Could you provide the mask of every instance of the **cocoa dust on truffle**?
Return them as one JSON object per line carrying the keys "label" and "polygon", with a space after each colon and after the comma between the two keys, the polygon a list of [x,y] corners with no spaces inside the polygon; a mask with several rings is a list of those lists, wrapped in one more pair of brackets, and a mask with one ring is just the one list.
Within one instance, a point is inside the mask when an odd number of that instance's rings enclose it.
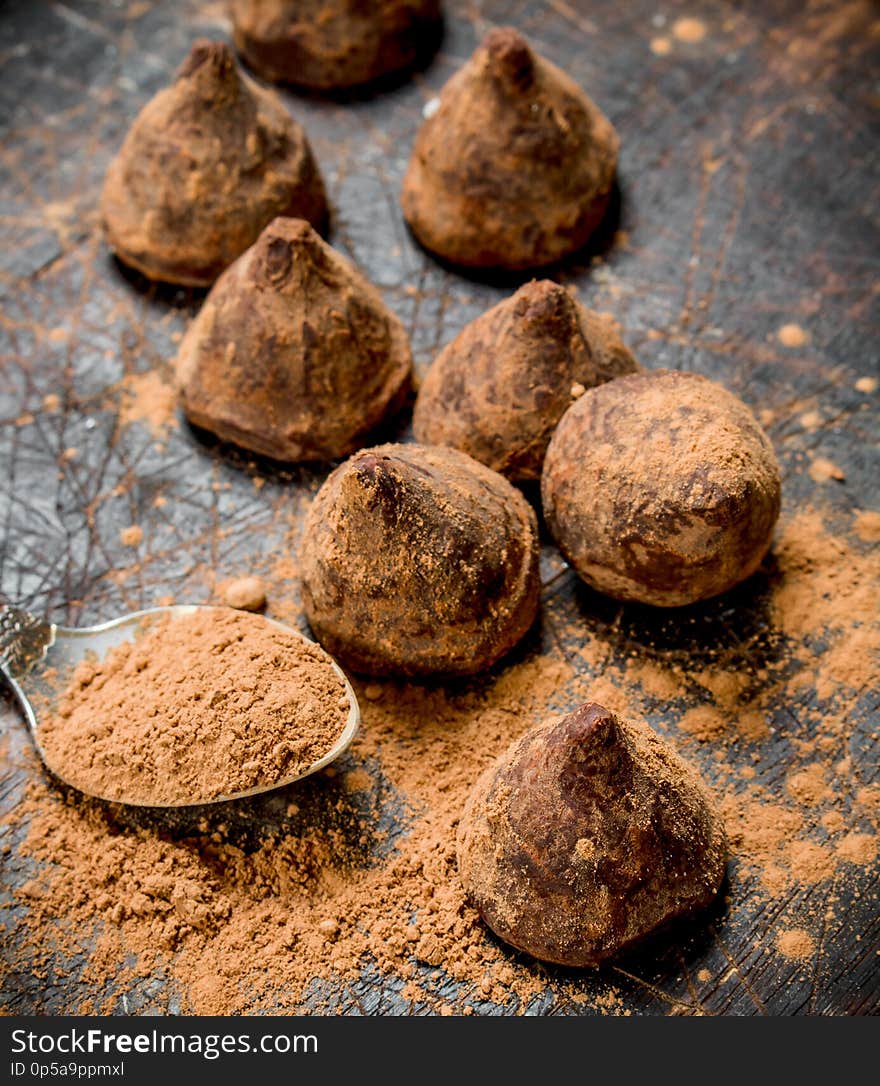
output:
{"label": "cocoa dust on truffle", "polygon": [[491,29],[467,64],[442,88],[437,109],[421,124],[401,191],[404,216],[421,244],[449,262],[466,266],[518,270],[550,264],[582,247],[602,220],[610,200],[617,165],[618,137],[609,120],[568,75],[535,52],[523,36],[512,28]]}
{"label": "cocoa dust on truffle", "polygon": [[660,370],[619,378],[589,391],[565,413],[548,447],[542,475],[542,497],[547,524],[566,558],[588,584],[612,597],[660,606],[681,606],[722,593],[754,573],[768,549],[781,504],[781,473],[770,441],[747,406],[721,386],[695,373]]}
{"label": "cocoa dust on truffle", "polygon": [[420,388],[415,407],[413,425],[416,438],[423,443],[445,445],[459,449],[514,480],[537,479],[552,432],[569,406],[588,388],[639,369],[637,363],[620,339],[618,326],[613,319],[585,308],[563,287],[548,280],[528,282],[513,295],[471,322],[434,360]]}
{"label": "cocoa dust on truffle", "polygon": [[572,966],[597,966],[676,918],[708,904],[719,890],[726,866],[725,838],[720,816],[698,774],[661,741],[647,725],[623,721],[598,704],[588,702],[564,718],[547,721],[518,740],[478,780],[466,804],[458,832],[458,865],[464,887],[487,923],[500,938],[540,959]]}
{"label": "cocoa dust on truffle", "polygon": [[339,90],[368,84],[412,66],[436,45],[440,29],[440,0],[373,0],[369,3],[354,3],[350,0],[233,0],[231,7],[235,45],[250,66],[266,79],[321,91]]}
{"label": "cocoa dust on truffle", "polygon": [[451,449],[413,445],[386,445],[361,451],[331,474],[320,490],[305,520],[301,557],[304,609],[312,630],[329,652],[360,674],[405,676],[473,674],[490,666],[512,648],[531,626],[538,608],[538,541],[536,516],[524,498],[504,478],[464,454]]}
{"label": "cocoa dust on truffle", "polygon": [[276,96],[253,83],[239,71],[230,48],[222,42],[197,40],[172,85],[158,93],[139,113],[107,173],[100,206],[108,242],[118,258],[150,278],[196,287],[207,286],[252,243],[267,224],[278,215],[299,216],[321,229],[328,214],[323,182],[303,129],[292,119]]}
{"label": "cocoa dust on truffle", "polygon": [[378,292],[351,263],[325,243],[306,221],[278,217],[216,283],[181,344],[175,367],[184,410],[191,422],[245,448],[288,462],[339,458],[356,449],[382,420],[400,407],[410,386],[412,361],[408,338],[398,318],[388,310]]}

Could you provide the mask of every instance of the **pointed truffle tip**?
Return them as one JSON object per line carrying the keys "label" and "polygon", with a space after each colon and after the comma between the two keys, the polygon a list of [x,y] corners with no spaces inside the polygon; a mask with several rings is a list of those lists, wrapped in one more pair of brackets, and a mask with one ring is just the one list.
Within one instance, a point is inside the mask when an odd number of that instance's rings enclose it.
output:
{"label": "pointed truffle tip", "polygon": [[197,72],[202,77],[206,77],[214,82],[221,83],[237,78],[237,66],[231,49],[225,42],[208,39],[198,39],[193,44],[189,54],[178,72],[178,80],[193,77]]}
{"label": "pointed truffle tip", "polygon": [[302,219],[285,216],[279,216],[270,222],[264,231],[264,236],[274,238],[282,238],[294,245],[310,242],[321,244],[319,236],[310,223]]}
{"label": "pointed truffle tip", "polygon": [[535,57],[528,42],[518,31],[510,27],[490,29],[483,41],[482,46],[486,53],[489,67],[499,79],[519,91],[526,91],[533,82]]}
{"label": "pointed truffle tip", "polygon": [[395,467],[394,461],[388,456],[377,455],[370,453],[365,453],[352,458],[350,475],[360,492],[366,496],[370,505],[390,508],[396,506],[400,499],[402,481]]}
{"label": "pointed truffle tip", "polygon": [[385,469],[383,463],[383,459],[371,453],[363,453],[352,458],[352,469],[355,475],[359,480],[368,481],[373,479],[380,473],[384,473]]}
{"label": "pointed truffle tip", "polygon": [[563,730],[567,739],[577,744],[588,744],[594,750],[600,747],[607,747],[619,741],[620,737],[619,721],[615,714],[598,703],[588,701],[571,712],[560,724],[560,729]]}
{"label": "pointed truffle tip", "polygon": [[257,274],[270,284],[278,286],[287,280],[296,264],[313,264],[323,258],[323,243],[310,224],[303,220],[285,217],[277,217],[263,231],[255,247]]}
{"label": "pointed truffle tip", "polygon": [[514,309],[517,316],[526,321],[541,324],[550,321],[576,319],[574,299],[564,287],[557,283],[547,279],[530,281],[520,288],[513,297]]}
{"label": "pointed truffle tip", "polygon": [[577,791],[584,781],[600,776],[621,774],[621,764],[629,760],[620,722],[615,714],[597,703],[587,702],[576,709],[556,725],[549,738],[549,745],[554,750],[561,784],[565,791]]}
{"label": "pointed truffle tip", "polygon": [[544,316],[567,313],[574,310],[575,301],[564,287],[550,279],[533,279],[519,288],[513,296],[517,311],[529,315]]}

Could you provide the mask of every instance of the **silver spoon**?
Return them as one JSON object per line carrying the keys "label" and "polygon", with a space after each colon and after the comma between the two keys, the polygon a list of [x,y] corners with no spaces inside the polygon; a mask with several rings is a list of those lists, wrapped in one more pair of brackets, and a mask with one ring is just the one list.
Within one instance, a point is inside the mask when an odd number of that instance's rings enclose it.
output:
{"label": "silver spoon", "polygon": [[[186,605],[178,605],[141,610],[94,627],[70,628],[42,621],[24,610],[0,606],[0,673],[6,678],[23,710],[34,745],[43,762],[57,778],[83,792],[81,787],[65,780],[64,766],[49,760],[40,742],[37,717],[31,698],[38,697],[50,707],[57,698],[63,683],[59,684],[55,675],[70,675],[77,664],[88,657],[102,659],[110,649],[126,641],[133,641],[149,622],[164,614],[185,615],[214,608]],[[347,678],[335,662],[331,662],[333,669],[343,683],[349,703],[349,711],[344,729],[331,749],[305,770],[293,776],[271,781],[237,793],[173,804],[149,804],[116,796],[87,793],[100,799],[137,806],[186,806],[239,799],[285,786],[314,773],[326,766],[344,752],[351,743],[359,727],[360,711],[356,696]],[[298,631],[270,619],[265,620],[290,635],[311,643]],[[52,682],[46,673],[53,670]]]}

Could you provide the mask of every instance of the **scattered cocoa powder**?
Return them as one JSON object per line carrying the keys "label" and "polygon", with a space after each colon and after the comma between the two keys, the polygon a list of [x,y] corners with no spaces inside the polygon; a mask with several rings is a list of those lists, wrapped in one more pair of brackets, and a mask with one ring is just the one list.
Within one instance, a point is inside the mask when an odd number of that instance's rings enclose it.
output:
{"label": "scattered cocoa powder", "polygon": [[775,548],[781,576],[772,601],[773,617],[784,633],[794,638],[818,631],[829,626],[848,626],[875,613],[872,604],[877,598],[870,584],[866,582],[864,564],[854,565],[851,560],[852,553],[844,538],[827,533],[820,513],[809,510],[797,515],[784,526]]}
{"label": "scattered cocoa powder", "polygon": [[880,512],[876,511],[859,511],[856,515],[854,526],[856,533],[860,539],[866,542],[880,542]]}
{"label": "scattered cocoa powder", "polygon": [[694,674],[696,681],[711,692],[718,704],[729,710],[734,708],[749,685],[750,679],[748,675],[740,671],[727,671],[716,668],[708,668]]}
{"label": "scattered cocoa powder", "polygon": [[799,421],[802,427],[807,430],[815,430],[823,423],[823,417],[820,412],[814,410],[806,412],[799,417]]}
{"label": "scattered cocoa powder", "polygon": [[631,659],[626,666],[626,677],[627,685],[636,687],[653,700],[667,702],[683,695],[684,691],[683,677],[674,669],[667,669],[651,660]]}
{"label": "scattered cocoa powder", "polygon": [[809,469],[809,473],[814,482],[820,483],[832,480],[841,481],[845,481],[845,474],[842,469],[830,460],[824,457],[816,457],[811,462]]}
{"label": "scattered cocoa powder", "polygon": [[321,648],[261,618],[218,608],[208,608],[180,616],[161,616],[134,641],[115,646],[103,660],[80,662],[53,712],[40,721],[38,734],[47,764],[63,780],[89,794],[121,802],[160,806],[205,802],[299,775],[330,750],[345,726],[350,706],[344,685]]}
{"label": "scattered cocoa powder", "polygon": [[165,381],[159,372],[152,370],[146,372],[127,376],[121,383],[121,396],[119,410],[119,419],[122,426],[137,422],[145,424],[153,435],[158,438],[164,437],[174,421],[176,401],[176,393],[172,383]]}
{"label": "scattered cocoa powder", "polygon": [[707,31],[705,22],[693,17],[679,17],[672,26],[672,33],[677,40],[687,44],[696,44],[705,38]]}
{"label": "scattered cocoa powder", "polygon": [[878,843],[876,834],[870,834],[854,832],[848,834],[839,841],[837,848],[838,857],[845,862],[861,865],[871,864],[876,858],[878,850]]}
{"label": "scattered cocoa powder", "polygon": [[787,857],[788,865],[796,883],[809,885],[827,880],[833,876],[835,869],[834,856],[828,848],[812,841],[792,841],[787,847]]}
{"label": "scattered cocoa powder", "polygon": [[812,764],[795,773],[789,775],[787,779],[787,790],[796,799],[805,804],[817,804],[831,797],[832,793],[827,782],[827,770],[820,764]]}
{"label": "scattered cocoa powder", "polygon": [[727,722],[723,714],[712,705],[696,706],[686,711],[680,719],[679,726],[681,730],[699,740],[707,742],[721,737],[726,730]]}
{"label": "scattered cocoa powder", "polygon": [[813,955],[815,948],[814,938],[804,929],[791,929],[778,932],[776,942],[777,949],[786,958],[798,961],[806,960]]}
{"label": "scattered cocoa powder", "polygon": [[[531,651],[478,680],[442,688],[376,679],[358,686],[364,725],[337,777],[318,775],[276,794],[215,808],[193,824],[133,821],[121,811],[59,790],[41,778],[21,728],[12,730],[13,760],[26,760],[33,780],[4,824],[28,873],[6,935],[11,989],[51,968],[72,1012],[122,1011],[121,992],[139,1009],[178,1013],[330,1012],[357,1009],[352,992],[363,977],[397,977],[378,1013],[486,1013],[487,1002],[511,1012],[622,1013],[628,979],[616,972],[574,980],[517,958],[492,939],[465,898],[455,867],[455,831],[465,798],[483,769],[550,709],[566,710],[591,697],[621,714],[643,715],[720,789],[733,860],[730,869],[731,907],[772,915],[798,892],[804,931],[845,910],[847,882],[877,860],[880,784],[861,778],[844,755],[859,689],[877,672],[866,643],[859,644],[844,682],[827,663],[821,645],[842,643],[876,616],[877,555],[866,550],[852,526],[813,509],[781,520],[767,580],[768,649],[712,647],[719,666],[693,669],[688,654],[640,643],[617,656],[601,619],[545,590],[543,623],[552,636],[542,652]],[[787,723],[780,780],[768,780],[754,757],[766,748],[740,737],[734,720],[749,712]],[[676,721],[697,689],[730,724],[712,743],[696,742]],[[707,958],[695,975],[699,987],[719,982],[720,969]],[[801,787],[820,778],[823,770],[831,794],[815,802]],[[318,927],[329,918],[340,925],[332,941]],[[672,1009],[700,1014],[698,1001]],[[818,846],[819,853],[794,848],[798,841]],[[815,679],[823,679],[824,697],[815,696]]]}
{"label": "scattered cocoa powder", "polygon": [[137,547],[143,541],[143,529],[138,525],[132,525],[121,530],[119,535],[120,541],[124,546]]}

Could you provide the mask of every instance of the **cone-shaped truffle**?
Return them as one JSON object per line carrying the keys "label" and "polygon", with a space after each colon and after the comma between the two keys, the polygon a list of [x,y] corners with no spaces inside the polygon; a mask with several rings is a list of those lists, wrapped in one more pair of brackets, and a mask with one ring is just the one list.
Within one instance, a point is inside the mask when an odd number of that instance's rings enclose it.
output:
{"label": "cone-shaped truffle", "polygon": [[421,244],[451,262],[467,266],[518,269],[544,266],[582,247],[602,219],[612,192],[619,140],[611,124],[585,94],[563,71],[535,53],[514,29],[492,29],[470,60],[443,88],[438,107],[419,130],[402,190],[403,213]]}
{"label": "cone-shaped truffle", "polygon": [[623,377],[587,391],[563,416],[548,446],[542,474],[542,501],[548,526],[566,558],[588,584],[612,597],[660,606],[681,606],[722,593],[754,573],[767,551],[781,504],[781,477],[771,443],[747,405],[725,389],[699,374],[660,370]]}
{"label": "cone-shaped truffle", "polygon": [[625,722],[595,703],[587,703],[566,717],[539,725],[510,747],[478,780],[464,808],[458,832],[458,866],[465,890],[491,929],[503,940],[537,958],[570,966],[595,966],[622,951],[670,921],[709,904],[721,886],[727,861],[723,826],[709,794],[696,772],[676,755],[644,724]]}
{"label": "cone-shaped truffle", "polygon": [[323,183],[305,135],[274,95],[260,88],[240,73],[230,50],[223,42],[197,41],[171,86],[159,92],[138,115],[106,176],[102,199],[102,213],[107,238],[120,260],[153,279],[194,286],[207,286],[258,237],[261,230],[278,214],[302,217],[320,229],[326,219],[327,209]]}
{"label": "cone-shaped truffle", "polygon": [[243,447],[281,460],[296,461],[337,458],[352,452],[381,421],[400,406],[410,385],[412,362],[407,336],[399,320],[387,309],[375,288],[343,257],[330,247],[303,220],[278,218],[265,229],[257,241],[218,280],[184,338],[177,359],[177,378],[184,409],[191,422]]}
{"label": "cone-shaped truffle", "polygon": [[490,666],[518,642],[534,620],[538,602],[538,540],[535,514],[520,493],[499,475],[456,450],[408,445],[384,445],[358,453],[331,474],[315,499],[305,522],[301,558],[304,610],[318,641],[354,671],[375,675],[472,674]]}
{"label": "cone-shaped truffle", "polygon": [[510,297],[470,323],[435,359],[420,389],[414,412],[414,434],[421,443],[454,446],[514,480],[539,479],[544,455],[553,430],[569,406],[587,388],[638,369],[636,361],[619,338],[617,325],[609,318],[586,309],[561,286],[547,280],[528,283]]}
{"label": "cone-shaped truffle", "polygon": [[409,67],[432,50],[440,36],[440,0],[233,0],[231,7],[236,47],[252,68],[267,79],[323,91],[359,86]]}

